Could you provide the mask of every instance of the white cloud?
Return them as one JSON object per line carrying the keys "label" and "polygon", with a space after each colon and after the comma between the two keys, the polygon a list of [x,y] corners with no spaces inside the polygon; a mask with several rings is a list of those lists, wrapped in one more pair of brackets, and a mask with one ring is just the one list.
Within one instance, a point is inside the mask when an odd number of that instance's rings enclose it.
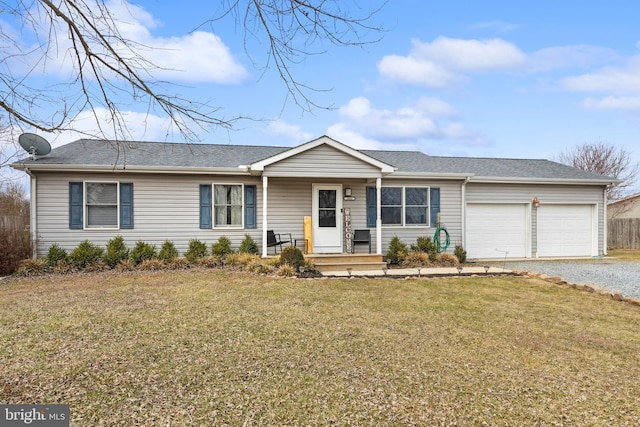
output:
{"label": "white cloud", "polygon": [[342,120],[328,128],[327,134],[359,148],[387,148],[403,146],[407,149],[416,149],[424,140],[442,140],[447,139],[467,145],[474,145],[483,144],[482,140],[464,126],[457,118],[457,113],[453,107],[444,101],[433,98],[421,98],[416,103],[393,110],[387,109],[375,109],[367,98],[360,97],[352,99],[338,110]]}
{"label": "white cloud", "polygon": [[397,55],[387,55],[378,64],[378,71],[384,76],[391,79],[405,83],[433,87],[445,87],[453,84],[461,78],[442,66],[430,61],[424,60],[410,56],[406,57]]}
{"label": "white cloud", "polygon": [[[59,146],[78,139],[85,138],[93,138],[116,139],[116,132],[111,115],[106,109],[100,108],[94,110],[81,112],[73,123],[75,131],[68,131],[57,133],[49,137],[53,147]],[[130,111],[120,111],[126,130],[127,139],[137,141],[158,141],[171,140],[172,132],[172,124],[169,118],[156,116],[152,114],[142,113]],[[100,125],[101,134],[97,132],[96,117]]]}
{"label": "white cloud", "polygon": [[561,81],[561,85],[566,89],[574,91],[593,92],[632,93],[640,93],[640,57],[635,57],[630,62],[628,66],[623,68],[607,67],[594,72],[565,78]]}
{"label": "white cloud", "polygon": [[296,143],[302,143],[311,140],[314,136],[312,133],[304,132],[300,126],[287,123],[281,120],[274,120],[269,122],[266,131],[269,135],[278,136],[284,136]]}
{"label": "white cloud", "polygon": [[383,57],[378,66],[379,71],[383,76],[406,83],[437,87],[447,86],[463,78],[463,72],[476,71],[517,69],[526,63],[526,55],[513,44],[501,39],[479,40],[470,40],[439,37],[430,43],[414,40],[412,49],[408,56],[390,55]]}
{"label": "white cloud", "polygon": [[585,108],[607,110],[620,110],[632,112],[640,112],[640,97],[622,97],[608,96],[600,99],[589,97],[584,100],[582,104]]}
{"label": "white cloud", "polygon": [[[229,49],[219,37],[213,33],[201,31],[169,37],[157,37],[150,31],[162,25],[151,14],[141,7],[119,0],[108,0],[104,6],[117,26],[119,33],[125,40],[129,40],[130,47],[116,41],[112,41],[112,47],[125,58],[132,58],[131,63],[135,65],[136,61],[132,48],[146,61],[153,65],[149,66],[146,62],[139,62],[142,73],[147,72],[157,79],[173,82],[207,82],[225,84],[237,84],[248,78],[248,72],[234,57]],[[11,64],[25,71],[40,63],[39,70],[51,78],[52,74],[68,76],[76,66],[67,30],[60,25],[52,32],[56,37],[56,46],[48,50],[46,65],[42,60],[42,50],[34,43],[49,39],[50,33],[35,35],[25,31],[22,37],[16,40],[17,44],[22,44],[21,50],[30,54],[17,57]],[[43,23],[39,26],[41,31],[48,31],[47,16],[34,12],[34,19],[39,16]],[[103,49],[93,46],[98,53]],[[97,15],[100,11],[92,10]],[[99,21],[97,25],[104,27]],[[89,8],[90,2],[85,6]]]}
{"label": "white cloud", "polygon": [[531,53],[528,60],[527,71],[536,72],[543,72],[561,68],[580,67],[588,67],[592,65],[609,61],[615,58],[616,54],[611,49],[587,45],[572,45],[570,46],[558,46],[541,49]]}

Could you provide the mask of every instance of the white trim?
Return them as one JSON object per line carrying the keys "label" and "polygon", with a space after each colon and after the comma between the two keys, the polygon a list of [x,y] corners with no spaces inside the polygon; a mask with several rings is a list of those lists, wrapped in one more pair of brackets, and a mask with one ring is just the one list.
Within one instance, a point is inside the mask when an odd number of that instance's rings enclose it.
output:
{"label": "white trim", "polygon": [[[342,197],[343,187],[342,183],[312,183],[312,253],[342,253],[344,250],[344,232],[343,201]],[[336,229],[335,231],[338,235],[338,242],[336,246],[332,245],[316,246],[321,239],[318,237],[318,233],[324,229],[319,226],[318,215],[319,208],[318,189],[327,189],[336,191]]]}
{"label": "white trim", "polygon": [[381,178],[376,178],[376,231],[376,255],[382,255],[382,231],[381,208],[381,182],[382,182]]}
{"label": "white trim", "polygon": [[262,214],[263,212],[262,221],[262,257],[265,258],[268,256],[267,238],[268,218],[267,220],[268,194],[268,180],[269,180],[267,176],[262,176],[262,184],[263,192],[262,197],[263,205]]}
{"label": "white trim", "polygon": [[[89,180],[83,180],[83,230],[120,230],[120,181]],[[89,225],[87,197],[88,192],[87,189],[87,184],[116,184],[116,227],[105,227],[101,226],[95,227],[90,227]]]}
{"label": "white trim", "polygon": [[382,173],[388,174],[393,172],[396,168],[386,163],[380,161],[362,153],[327,136],[323,136],[319,138],[303,144],[258,162],[249,165],[251,171],[256,171],[263,172],[265,167],[322,145],[327,145],[373,166],[380,168]]}
{"label": "white trim", "polygon": [[603,251],[602,255],[606,256],[608,253],[608,210],[607,195],[606,193],[607,189],[606,186],[603,190],[603,241]]}
{"label": "white trim", "polygon": [[[245,229],[245,202],[244,198],[245,194],[244,183],[230,182],[212,182],[212,230],[218,229],[222,230]],[[241,225],[224,225],[216,226],[215,219],[215,186],[219,185],[230,186],[241,186]]]}

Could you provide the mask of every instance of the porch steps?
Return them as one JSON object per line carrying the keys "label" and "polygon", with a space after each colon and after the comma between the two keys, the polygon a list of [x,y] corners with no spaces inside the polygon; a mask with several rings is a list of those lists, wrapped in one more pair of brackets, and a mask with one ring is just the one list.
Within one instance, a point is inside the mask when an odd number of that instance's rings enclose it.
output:
{"label": "porch steps", "polygon": [[357,254],[308,254],[304,257],[310,260],[314,263],[317,270],[321,272],[334,271],[344,271],[350,268],[354,271],[380,270],[387,265],[383,260],[382,255],[369,254],[363,253]]}

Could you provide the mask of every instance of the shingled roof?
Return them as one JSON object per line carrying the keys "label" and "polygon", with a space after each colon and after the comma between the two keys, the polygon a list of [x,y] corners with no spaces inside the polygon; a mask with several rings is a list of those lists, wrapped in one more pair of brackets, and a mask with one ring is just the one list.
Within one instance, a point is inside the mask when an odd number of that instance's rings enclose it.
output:
{"label": "shingled roof", "polygon": [[[18,169],[46,167],[56,165],[62,167],[101,168],[128,169],[142,168],[151,169],[217,169],[238,168],[271,158],[292,148],[288,147],[250,145],[198,144],[150,142],[121,142],[117,144],[110,141],[82,139],[53,149],[49,155],[37,159],[25,158],[11,165]],[[476,180],[483,178],[488,179],[506,180],[513,179],[585,181],[606,184],[616,181],[614,179],[547,160],[539,159],[525,159],[446,157],[430,156],[418,151],[402,151],[358,150],[360,153],[395,167],[397,174],[467,175]]]}

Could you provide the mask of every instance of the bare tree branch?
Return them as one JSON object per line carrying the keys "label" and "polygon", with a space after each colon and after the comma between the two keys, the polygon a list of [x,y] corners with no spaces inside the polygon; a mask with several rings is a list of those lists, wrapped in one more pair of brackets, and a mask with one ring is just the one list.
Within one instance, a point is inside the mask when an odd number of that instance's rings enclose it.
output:
{"label": "bare tree branch", "polygon": [[640,172],[640,165],[636,163],[632,163],[630,154],[625,148],[619,148],[605,142],[600,142],[596,143],[588,143],[568,149],[557,156],[556,160],[562,163],[575,167],[579,169],[596,173],[618,179],[622,181],[618,184],[612,186],[607,189],[607,197],[608,201],[613,201],[622,199],[628,196],[633,190]]}
{"label": "bare tree branch", "polygon": [[[6,114],[9,125],[47,132],[74,130],[74,122],[82,112],[92,110],[97,127],[102,126],[96,111],[102,108],[109,112],[112,129],[117,138],[127,139],[127,128],[122,106],[145,101],[148,112],[160,111],[171,120],[172,125],[186,141],[197,139],[197,129],[213,127],[231,128],[240,117],[223,118],[219,108],[185,99],[174,93],[175,85],[154,79],[153,72],[161,69],[141,53],[149,48],[125,37],[119,28],[121,24],[109,10],[104,0],[28,0],[0,1],[0,13],[20,22],[20,32],[12,33],[11,27],[0,28],[0,111]],[[224,0],[222,11],[208,21],[212,25],[224,19],[233,19],[244,28],[245,50],[249,54],[248,43],[267,43],[267,57],[262,66],[263,72],[274,68],[294,102],[307,111],[318,106],[308,94],[315,89],[308,83],[297,79],[291,66],[301,63],[310,55],[317,55],[326,52],[325,43],[341,46],[362,46],[379,40],[380,28],[370,23],[376,11],[362,13],[361,17],[351,15],[350,10],[361,10],[355,0]],[[39,87],[32,83],[61,58],[73,61],[73,69],[68,80],[49,87]],[[29,35],[29,40],[23,40],[22,32]],[[97,133],[106,134],[105,128]]]}

